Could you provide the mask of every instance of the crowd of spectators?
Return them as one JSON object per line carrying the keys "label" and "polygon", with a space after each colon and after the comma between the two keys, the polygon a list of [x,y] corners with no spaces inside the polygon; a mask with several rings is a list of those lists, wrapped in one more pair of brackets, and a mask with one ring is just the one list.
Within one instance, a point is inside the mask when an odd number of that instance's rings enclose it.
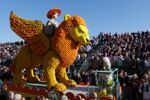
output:
{"label": "crowd of spectators", "polygon": [[[96,53],[97,51],[98,55],[108,56],[110,58],[112,65],[112,67],[122,68],[125,69],[129,69],[129,71],[134,73],[135,72],[131,70],[138,69],[144,69],[149,67],[150,66],[149,62],[150,58],[150,34],[147,30],[147,32],[127,33],[121,34],[117,34],[111,35],[110,33],[108,34],[102,34],[97,37],[98,38],[93,39],[93,41],[97,41],[98,42],[93,42],[94,44],[97,43],[97,46],[93,47],[96,48]],[[137,68],[134,68],[135,67]]]}
{"label": "crowd of spectators", "polygon": [[14,42],[10,43],[12,42],[4,43],[0,43],[0,65],[8,65],[12,62],[9,62],[13,59],[14,59],[20,48],[20,47],[24,45],[24,43],[22,40],[21,42],[17,42],[13,43]]}
{"label": "crowd of spectators", "polygon": [[73,71],[77,72],[79,72],[74,70],[79,70],[85,60],[86,59],[90,59],[89,61],[91,64],[89,66],[94,69],[99,69],[100,65],[100,61],[101,56],[108,56],[111,62],[112,68],[117,68],[122,69],[128,72],[128,74],[135,74],[142,75],[142,73],[149,69],[150,69],[150,32],[148,31],[144,32],[128,33],[117,34],[105,33],[100,33],[97,37],[93,37],[93,38],[90,43],[90,44],[82,48],[80,48],[79,53],[75,62],[72,66],[73,66]]}
{"label": "crowd of spectators", "polygon": [[25,100],[24,96],[23,98],[21,94],[15,93],[12,91],[8,92],[7,90],[7,86],[5,85],[4,80],[7,80],[12,79],[12,75],[13,76],[10,70],[9,66],[12,62],[12,61],[15,57],[19,51],[20,47],[24,45],[24,42],[22,41],[20,42],[16,42],[0,43],[0,98],[4,100]]}
{"label": "crowd of spectators", "polygon": [[120,85],[122,89],[122,95],[121,93],[122,100],[127,100],[125,99],[130,100],[134,100],[132,99],[139,100],[143,100],[143,93],[144,91],[148,91],[148,84],[150,84],[150,77],[147,72],[144,72],[141,76],[140,78],[135,72],[135,75],[134,73],[132,77],[128,76],[127,72],[123,70],[121,70],[119,74],[119,79]]}
{"label": "crowd of spectators", "polygon": [[[75,61],[73,65],[72,64],[69,70],[68,68],[68,72],[69,76],[77,81],[77,83],[83,82],[87,84],[95,85],[94,81],[91,81],[95,79],[94,78],[90,72],[91,70],[95,70],[100,69],[101,66],[100,61],[102,56],[106,56],[110,59],[112,66],[112,68],[119,68],[120,72],[121,73],[125,73],[121,76],[123,77],[128,76],[127,73],[130,75],[136,76],[137,74],[139,82],[138,80],[138,82],[144,84],[145,82],[143,80],[145,76],[145,72],[146,74],[150,68],[150,31],[145,31],[147,32],[138,32],[117,34],[105,33],[100,33],[99,35],[92,38],[89,45],[87,45],[79,49],[79,52]],[[12,76],[8,67],[19,51],[21,46],[25,44],[22,40],[21,42],[9,43],[0,43],[0,77],[3,81],[4,76],[10,76],[4,78],[7,79]],[[82,73],[78,73],[80,69],[85,63],[86,59],[88,61],[88,66],[86,70],[81,72]],[[134,83],[134,78],[129,79],[131,80],[130,85],[126,79],[125,80],[127,81],[126,85],[129,86]],[[146,77],[150,77],[147,73]],[[137,86],[141,86],[139,83]],[[125,83],[122,83],[122,87],[123,85]],[[121,71],[123,70],[124,72]]]}

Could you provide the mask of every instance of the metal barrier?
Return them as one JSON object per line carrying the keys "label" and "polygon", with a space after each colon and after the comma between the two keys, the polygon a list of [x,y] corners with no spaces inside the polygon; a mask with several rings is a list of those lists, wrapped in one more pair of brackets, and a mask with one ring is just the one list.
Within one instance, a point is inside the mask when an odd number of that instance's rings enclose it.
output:
{"label": "metal barrier", "polygon": [[[93,72],[95,75],[96,80],[96,84],[99,88],[99,91],[103,91],[104,89],[109,91],[108,95],[111,95],[117,99],[115,100],[118,100],[120,97],[120,85],[118,79],[118,69],[114,68],[113,68],[109,71],[103,71],[105,70],[97,71],[93,71]],[[111,75],[112,77],[112,82],[113,82],[111,86],[107,86],[107,79],[105,78],[107,75]]]}

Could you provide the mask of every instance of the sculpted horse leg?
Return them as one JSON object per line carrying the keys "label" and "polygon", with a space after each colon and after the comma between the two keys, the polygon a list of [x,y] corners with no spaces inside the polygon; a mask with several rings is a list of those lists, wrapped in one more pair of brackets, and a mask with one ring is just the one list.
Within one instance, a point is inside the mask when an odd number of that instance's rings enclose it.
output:
{"label": "sculpted horse leg", "polygon": [[36,76],[34,73],[34,68],[35,68],[39,67],[42,63],[43,61],[43,57],[35,54],[36,53],[33,53],[31,54],[32,58],[31,56],[32,60],[31,58],[31,63],[29,67],[27,69],[27,81],[30,82],[39,82],[40,80],[40,79],[37,74]]}
{"label": "sculpted horse leg", "polygon": [[27,46],[23,46],[25,47],[22,47],[20,51],[16,57],[14,61],[15,65],[15,71],[14,75],[13,80],[14,83],[20,85],[24,85],[25,84],[25,80],[23,78],[22,71],[23,69],[28,67],[30,65],[31,61],[30,62],[31,56],[31,54],[29,48]]}
{"label": "sculpted horse leg", "polygon": [[62,91],[66,90],[66,86],[64,84],[60,83],[58,83],[56,79],[55,72],[56,69],[60,63],[60,61],[59,57],[55,52],[51,51],[50,51],[45,55],[44,60],[44,64],[43,62],[44,70],[44,76],[47,82],[48,88],[48,89],[52,89],[50,88],[55,87],[56,90],[58,91]]}
{"label": "sculpted horse leg", "polygon": [[66,71],[66,67],[58,67],[56,71],[57,71],[56,74],[57,72],[57,77],[59,81],[60,82],[68,86],[76,86],[77,85],[75,81],[71,79],[68,78]]}
{"label": "sculpted horse leg", "polygon": [[27,78],[28,82],[39,82],[40,80],[38,76],[36,75],[34,75],[34,73],[33,68],[29,67],[28,69],[27,67]]}
{"label": "sculpted horse leg", "polygon": [[19,65],[16,65],[15,71],[13,79],[14,84],[20,85],[24,85],[25,84],[25,80],[23,80],[22,69],[22,67],[21,69]]}

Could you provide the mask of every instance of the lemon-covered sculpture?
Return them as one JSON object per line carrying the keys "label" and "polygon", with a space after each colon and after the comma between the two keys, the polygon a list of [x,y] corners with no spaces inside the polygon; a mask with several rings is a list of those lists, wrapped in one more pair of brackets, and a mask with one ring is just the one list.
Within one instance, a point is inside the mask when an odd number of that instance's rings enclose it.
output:
{"label": "lemon-covered sculpture", "polygon": [[22,79],[22,69],[26,69],[27,73],[26,79],[30,82],[41,81],[38,77],[34,75],[33,70],[36,66],[37,67],[42,64],[44,67],[44,76],[48,86],[48,89],[51,89],[53,87],[58,91],[62,91],[66,90],[66,86],[76,86],[76,82],[73,80],[68,78],[66,71],[66,68],[73,64],[78,52],[79,47],[88,44],[90,39],[86,25],[85,21],[79,16],[75,16],[65,15],[64,20],[59,26],[56,30],[54,35],[50,37],[46,37],[44,30],[44,25],[41,21],[33,20],[35,21],[24,19],[22,18],[17,16],[12,12],[11,11],[10,18],[10,24],[13,31],[19,36],[26,41],[27,45],[23,46],[14,60],[13,64],[15,69],[13,82],[17,84],[21,85],[25,83],[25,80]]}

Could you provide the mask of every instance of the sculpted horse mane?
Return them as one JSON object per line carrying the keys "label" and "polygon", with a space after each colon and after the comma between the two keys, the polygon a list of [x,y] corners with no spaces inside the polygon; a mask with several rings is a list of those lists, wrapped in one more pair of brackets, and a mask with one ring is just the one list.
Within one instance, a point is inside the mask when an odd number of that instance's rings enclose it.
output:
{"label": "sculpted horse mane", "polygon": [[[69,34],[69,33],[73,26],[74,27],[80,25],[78,24],[86,26],[85,21],[84,23],[84,19],[83,21],[82,18],[78,16],[73,16],[75,17],[72,17],[66,21],[62,22],[62,23],[58,29],[57,28],[56,33],[52,38],[52,50],[56,51],[59,56],[61,57],[63,64],[62,66],[69,66],[69,63],[73,63],[72,61],[74,61],[76,57],[77,55],[77,51],[79,47],[79,44],[77,42],[73,41],[71,41],[72,39]],[[71,59],[74,59],[74,60],[71,61]],[[62,48],[64,49],[59,49]]]}
{"label": "sculpted horse mane", "polygon": [[[88,43],[90,39],[86,25],[84,20],[79,16],[75,16],[65,15],[64,20],[59,26],[52,37],[47,37],[44,32],[43,27],[44,29],[44,25],[41,21],[33,20],[35,21],[24,19],[22,18],[17,16],[12,12],[11,11],[10,18],[10,24],[13,31],[19,36],[27,42],[27,45],[23,46],[13,62],[13,64],[15,67],[14,79],[13,80],[15,84],[23,84],[27,81],[22,79],[22,74],[21,70],[25,68],[27,71],[27,80],[30,82],[41,81],[38,77],[34,75],[33,70],[36,66],[37,67],[42,64],[44,69],[44,75],[46,82],[47,80],[48,89],[50,89],[53,87],[58,91],[64,91],[66,88],[66,86],[76,86],[76,82],[73,80],[69,79],[66,73],[66,68],[70,66],[74,61],[78,52],[78,50],[80,46],[88,44]],[[56,80],[56,76],[57,74],[57,78]]]}

